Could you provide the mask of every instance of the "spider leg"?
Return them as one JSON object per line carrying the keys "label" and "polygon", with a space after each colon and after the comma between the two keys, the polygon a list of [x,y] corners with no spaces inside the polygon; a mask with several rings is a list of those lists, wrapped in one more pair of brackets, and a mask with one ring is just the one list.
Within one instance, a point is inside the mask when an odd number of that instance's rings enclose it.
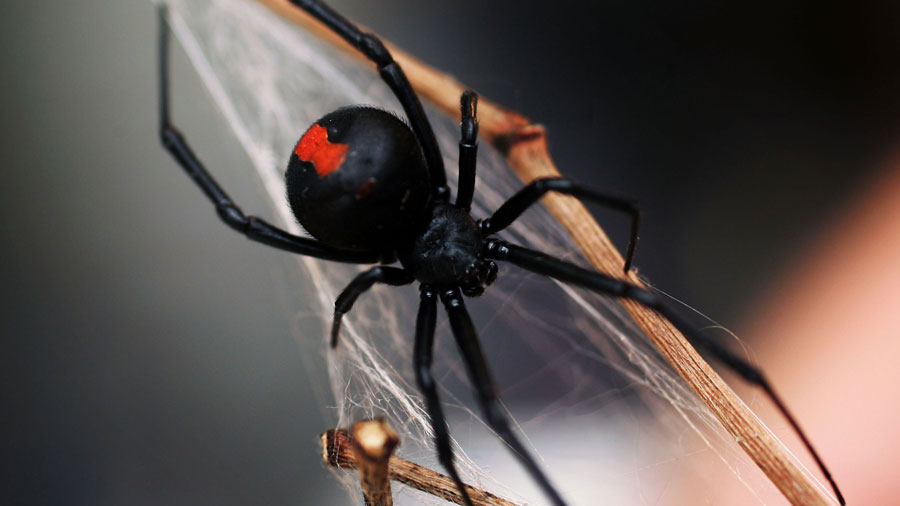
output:
{"label": "spider leg", "polygon": [[454,457],[448,428],[438,394],[436,383],[431,373],[437,306],[437,297],[435,292],[430,286],[423,284],[420,288],[420,304],[417,317],[414,350],[414,368],[417,383],[425,398],[427,409],[434,434],[435,442],[439,461],[447,471],[457,488],[466,506],[473,506],[468,493],[454,463]]}
{"label": "spider leg", "polygon": [[477,94],[470,90],[466,90],[461,97],[461,138],[459,142],[459,176],[458,180],[456,206],[464,209],[469,210],[473,199],[476,173],[478,124],[477,119]]}
{"label": "spider leg", "polygon": [[637,242],[640,222],[640,209],[635,201],[604,194],[576,183],[564,178],[543,178],[532,181],[508,200],[489,218],[481,222],[481,229],[484,236],[501,231],[513,222],[532,205],[536,203],[546,193],[552,191],[581,198],[609,208],[626,213],[631,217],[631,226],[630,241],[625,255],[624,272],[628,272],[631,266]]}
{"label": "spider leg", "polygon": [[302,9],[320,21],[363,54],[366,58],[375,63],[382,78],[391,89],[401,104],[422,147],[428,167],[433,190],[440,201],[446,201],[449,197],[449,190],[447,186],[443,162],[434,133],[420,102],[401,67],[394,59],[378,37],[371,33],[362,32],[357,26],[327,6],[316,0],[290,0],[292,4]]}
{"label": "spider leg", "polygon": [[158,7],[159,24],[158,43],[159,75],[160,123],[159,127],[161,140],[164,146],[215,206],[219,217],[231,228],[243,234],[250,239],[280,249],[295,253],[329,260],[352,263],[377,263],[381,258],[381,254],[374,252],[346,251],[327,246],[313,239],[293,235],[254,216],[246,216],[209,173],[193,152],[182,134],[172,125],[169,114],[168,46],[169,35],[165,5]]}
{"label": "spider leg", "polygon": [[363,293],[368,290],[376,283],[383,283],[394,286],[402,286],[414,282],[414,277],[406,270],[394,267],[378,266],[358,274],[351,282],[339,295],[336,301],[331,334],[331,348],[337,347],[341,322],[343,315],[350,311],[357,298]]}
{"label": "spider leg", "polygon": [[539,252],[497,240],[489,240],[485,249],[485,256],[492,259],[508,261],[524,269],[601,293],[634,300],[656,312],[670,321],[694,345],[702,348],[749,383],[757,386],[763,390],[796,432],[831,486],[841,505],[845,504],[844,498],[827,467],[796,420],[776,393],[762,371],[697,328],[663,302],[656,293],[621,280],[565,262]]}
{"label": "spider leg", "polygon": [[472,384],[476,391],[477,397],[488,425],[513,451],[522,464],[555,506],[565,506],[564,502],[548,478],[540,468],[513,431],[499,399],[490,371],[479,342],[475,328],[464,305],[462,297],[457,288],[443,290],[440,295],[449,317],[452,331],[460,350]]}

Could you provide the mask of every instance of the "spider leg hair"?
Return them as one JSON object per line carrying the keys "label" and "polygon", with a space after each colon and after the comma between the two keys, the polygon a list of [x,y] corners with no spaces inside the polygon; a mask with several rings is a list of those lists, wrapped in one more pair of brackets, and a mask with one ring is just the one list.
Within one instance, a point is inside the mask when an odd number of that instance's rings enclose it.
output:
{"label": "spider leg hair", "polygon": [[250,239],[277,248],[299,254],[330,260],[351,263],[376,263],[382,258],[381,254],[374,252],[340,250],[323,244],[313,239],[297,236],[278,228],[255,216],[246,216],[214,179],[193,152],[182,134],[172,125],[169,114],[169,84],[168,45],[169,35],[166,7],[161,4],[158,8],[158,31],[160,137],[163,145],[215,206],[219,217],[231,228],[243,234]]}
{"label": "spider leg hair", "polygon": [[429,285],[421,284],[420,289],[420,303],[416,323],[414,351],[414,367],[417,384],[424,397],[433,432],[438,458],[441,463],[455,484],[466,506],[473,506],[471,499],[459,475],[454,462],[454,456],[449,431],[438,394],[436,382],[431,372],[436,321],[437,305],[437,294]]}
{"label": "spider leg hair", "polygon": [[459,142],[459,176],[458,180],[456,206],[468,210],[470,209],[474,193],[478,144],[477,139],[478,134],[477,107],[478,94],[468,89],[461,95],[461,138]]}
{"label": "spider leg hair", "polygon": [[452,332],[459,348],[473,387],[487,424],[511,449],[520,462],[555,506],[564,506],[565,503],[550,481],[513,431],[508,418],[501,403],[485,357],[481,348],[474,325],[465,307],[460,291],[456,288],[442,290],[440,296],[449,317]]}
{"label": "spider leg hair", "polygon": [[331,348],[337,348],[341,322],[343,315],[350,311],[357,298],[363,293],[368,290],[376,283],[382,283],[394,286],[400,286],[411,284],[415,278],[406,270],[394,267],[376,266],[357,275],[339,295],[335,303],[335,308],[331,333]]}
{"label": "spider leg hair", "polygon": [[378,37],[374,34],[361,31],[357,26],[332,9],[317,0],[289,0],[292,4],[302,9],[318,20],[358,50],[368,59],[374,63],[382,78],[397,98],[404,110],[411,126],[422,147],[428,168],[433,191],[439,200],[447,201],[449,195],[443,161],[435,136],[420,101],[399,64],[394,61],[392,56]]}
{"label": "spider leg hair", "polygon": [[592,270],[588,270],[539,252],[494,239],[490,239],[485,248],[485,257],[497,260],[505,260],[527,270],[600,293],[633,300],[653,310],[670,321],[690,342],[706,351],[749,383],[757,386],[763,390],[790,424],[816,462],[824,476],[828,481],[841,505],[845,504],[844,498],[830,472],[804,432],[775,391],[760,369],[754,366],[693,325],[663,302],[661,298],[654,292]]}
{"label": "spider leg hair", "polygon": [[551,191],[577,197],[614,210],[620,211],[629,215],[631,220],[630,241],[625,255],[624,270],[626,274],[630,269],[637,244],[641,215],[639,206],[635,201],[602,193],[564,178],[553,177],[537,179],[525,186],[497,209],[491,217],[481,222],[481,228],[484,236],[499,232],[511,224],[532,205],[536,203],[547,193]]}

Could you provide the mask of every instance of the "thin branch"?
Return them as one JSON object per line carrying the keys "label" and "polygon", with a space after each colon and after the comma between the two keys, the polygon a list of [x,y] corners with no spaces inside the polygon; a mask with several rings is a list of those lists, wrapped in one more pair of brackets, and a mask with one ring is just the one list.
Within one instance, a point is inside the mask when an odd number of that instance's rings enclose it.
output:
{"label": "thin branch", "polygon": [[[740,446],[794,506],[831,504],[796,464],[784,447],[700,356],[677,329],[653,311],[633,301],[623,300],[622,304],[674,368],[694,390]],[[561,175],[548,152],[546,130],[518,113],[504,108],[481,97],[479,101],[479,120],[481,136],[502,152],[513,171],[526,183],[541,177],[557,177]],[[621,255],[584,206],[575,198],[550,193],[542,200],[550,212],[571,235],[585,256],[597,270],[608,275],[623,278]],[[402,66],[415,90],[451,117],[457,118],[459,114],[459,97],[466,88],[451,77],[432,68],[393,45],[386,42],[396,61]],[[326,28],[283,0],[258,0],[283,16],[301,25],[326,40],[358,57],[359,53]],[[636,285],[644,286],[634,271],[626,277]]]}
{"label": "thin branch", "polygon": [[383,420],[366,420],[357,422],[351,427],[353,453],[356,459],[366,506],[393,506],[393,499],[389,476],[389,460],[400,441],[397,435],[389,425]]}
{"label": "thin branch", "polygon": [[[394,456],[390,456],[388,467],[390,479],[407,485],[421,491],[460,505],[464,505],[464,501],[451,478],[447,476],[404,459]],[[362,465],[354,450],[355,438],[345,431],[332,429],[321,435],[323,450],[323,459],[331,466],[346,469],[356,469]],[[467,485],[465,486],[474,506],[517,506],[516,504],[480,489]],[[382,503],[372,503],[373,506]]]}

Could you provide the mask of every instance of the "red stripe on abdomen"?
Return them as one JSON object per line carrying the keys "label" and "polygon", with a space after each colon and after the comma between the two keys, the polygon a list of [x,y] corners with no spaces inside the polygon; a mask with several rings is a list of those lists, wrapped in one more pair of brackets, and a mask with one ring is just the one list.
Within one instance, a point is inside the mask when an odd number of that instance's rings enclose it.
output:
{"label": "red stripe on abdomen", "polygon": [[338,169],[343,162],[348,149],[348,144],[332,143],[328,141],[327,129],[315,123],[298,142],[294,151],[300,160],[312,163],[320,178],[324,177]]}

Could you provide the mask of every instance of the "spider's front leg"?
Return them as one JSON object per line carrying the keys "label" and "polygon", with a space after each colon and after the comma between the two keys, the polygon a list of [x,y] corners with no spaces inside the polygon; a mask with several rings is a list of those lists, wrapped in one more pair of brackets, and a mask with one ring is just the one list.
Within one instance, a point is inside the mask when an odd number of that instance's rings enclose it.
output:
{"label": "spider's front leg", "polygon": [[485,257],[497,260],[506,260],[524,269],[600,293],[633,300],[653,310],[671,322],[692,344],[705,350],[723,364],[742,377],[745,381],[762,389],[796,432],[828,481],[840,503],[845,504],[844,498],[832,475],[795,418],[789,411],[761,370],[727,348],[698,329],[670,307],[655,293],[649,290],[595,271],[585,269],[542,253],[491,238],[485,246]]}
{"label": "spider's front leg", "polygon": [[565,503],[555,488],[513,431],[504,409],[498,397],[497,391],[486,360],[480,345],[474,325],[466,309],[459,289],[443,289],[440,295],[449,317],[452,331],[459,348],[487,424],[512,450],[515,455],[555,506],[565,506]]}
{"label": "spider's front leg", "polygon": [[435,442],[439,460],[454,482],[466,506],[472,506],[471,499],[459,475],[454,462],[454,456],[448,428],[438,394],[437,385],[431,371],[436,320],[437,304],[437,296],[435,290],[428,285],[423,284],[420,288],[420,304],[417,317],[414,350],[414,368],[417,383],[424,396],[434,435]]}

